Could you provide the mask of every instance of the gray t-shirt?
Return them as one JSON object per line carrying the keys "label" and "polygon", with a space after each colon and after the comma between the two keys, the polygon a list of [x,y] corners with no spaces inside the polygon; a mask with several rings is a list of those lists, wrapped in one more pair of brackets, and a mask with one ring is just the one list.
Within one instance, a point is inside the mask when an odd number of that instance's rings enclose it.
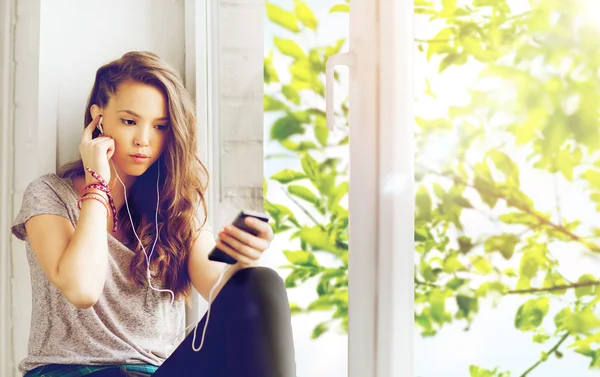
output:
{"label": "gray t-shirt", "polygon": [[[30,268],[32,289],[32,314],[27,357],[19,365],[19,370],[23,373],[45,364],[79,364],[90,365],[146,363],[159,366],[185,337],[185,305],[182,299],[176,301],[170,309],[171,294],[155,292],[147,287],[139,287],[130,282],[129,266],[134,252],[108,233],[109,268],[103,293],[95,305],[87,309],[78,309],[66,299],[44,274],[29,243],[24,225],[31,217],[42,214],[53,214],[65,217],[75,226],[79,215],[77,204],[79,196],[71,180],[51,173],[42,176],[30,183],[25,190],[21,208],[13,222],[12,232],[17,238],[26,241],[27,257]],[[154,287],[160,286],[159,281],[152,281]]]}

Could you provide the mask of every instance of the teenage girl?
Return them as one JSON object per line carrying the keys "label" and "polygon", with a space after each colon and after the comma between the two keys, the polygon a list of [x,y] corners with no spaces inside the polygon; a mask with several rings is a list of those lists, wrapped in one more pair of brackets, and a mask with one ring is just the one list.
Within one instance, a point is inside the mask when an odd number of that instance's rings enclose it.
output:
{"label": "teenage girl", "polygon": [[[178,76],[155,53],[131,52],[99,68],[85,110],[85,126],[79,146],[81,159],[61,167],[57,173],[46,174],[31,182],[25,190],[20,210],[13,222],[12,232],[18,238],[25,241],[32,282],[32,316],[28,353],[18,368],[26,376],[98,377],[135,376],[173,377],[180,376],[296,376],[289,304],[283,281],[274,270],[256,265],[273,238],[273,231],[267,223],[251,218],[245,223],[259,233],[255,236],[230,224],[218,233],[218,241],[206,224],[205,191],[208,173],[196,153],[196,121],[193,102]],[[186,338],[185,307],[193,288],[209,302],[209,311]],[[215,245],[238,261],[232,265],[209,261],[208,255]]]}

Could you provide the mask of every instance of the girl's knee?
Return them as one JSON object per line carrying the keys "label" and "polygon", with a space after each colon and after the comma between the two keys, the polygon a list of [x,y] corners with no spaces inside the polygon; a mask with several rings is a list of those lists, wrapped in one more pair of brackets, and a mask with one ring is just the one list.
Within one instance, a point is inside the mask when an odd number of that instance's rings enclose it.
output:
{"label": "girl's knee", "polygon": [[256,311],[271,310],[278,308],[285,310],[289,310],[289,305],[286,288],[283,280],[274,269],[265,267],[252,267],[239,270],[232,276],[223,289],[223,293],[229,297],[230,305],[239,305],[255,308],[252,312]]}

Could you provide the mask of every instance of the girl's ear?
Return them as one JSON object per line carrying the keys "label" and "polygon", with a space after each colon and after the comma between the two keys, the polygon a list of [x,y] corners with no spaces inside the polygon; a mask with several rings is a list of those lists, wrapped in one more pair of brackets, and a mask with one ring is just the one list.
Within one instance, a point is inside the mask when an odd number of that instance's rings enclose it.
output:
{"label": "girl's ear", "polygon": [[100,107],[95,104],[90,107],[90,114],[92,119],[93,119],[97,116],[102,112]]}

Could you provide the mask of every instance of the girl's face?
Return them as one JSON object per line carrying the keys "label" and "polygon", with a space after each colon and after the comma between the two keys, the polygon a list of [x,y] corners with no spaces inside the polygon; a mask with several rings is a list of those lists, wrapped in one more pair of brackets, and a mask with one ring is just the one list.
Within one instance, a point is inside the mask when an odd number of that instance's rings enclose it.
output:
{"label": "girl's face", "polygon": [[[166,98],[160,90],[152,86],[132,81],[126,81],[119,86],[115,95],[111,97],[105,108],[99,108],[96,104],[91,107],[92,118],[98,113],[102,113],[102,124],[105,135],[112,137],[115,143],[115,151],[111,160],[120,173],[130,176],[140,176],[160,157],[166,147],[169,134],[169,119]],[[148,157],[139,157],[135,155],[144,155]]]}

